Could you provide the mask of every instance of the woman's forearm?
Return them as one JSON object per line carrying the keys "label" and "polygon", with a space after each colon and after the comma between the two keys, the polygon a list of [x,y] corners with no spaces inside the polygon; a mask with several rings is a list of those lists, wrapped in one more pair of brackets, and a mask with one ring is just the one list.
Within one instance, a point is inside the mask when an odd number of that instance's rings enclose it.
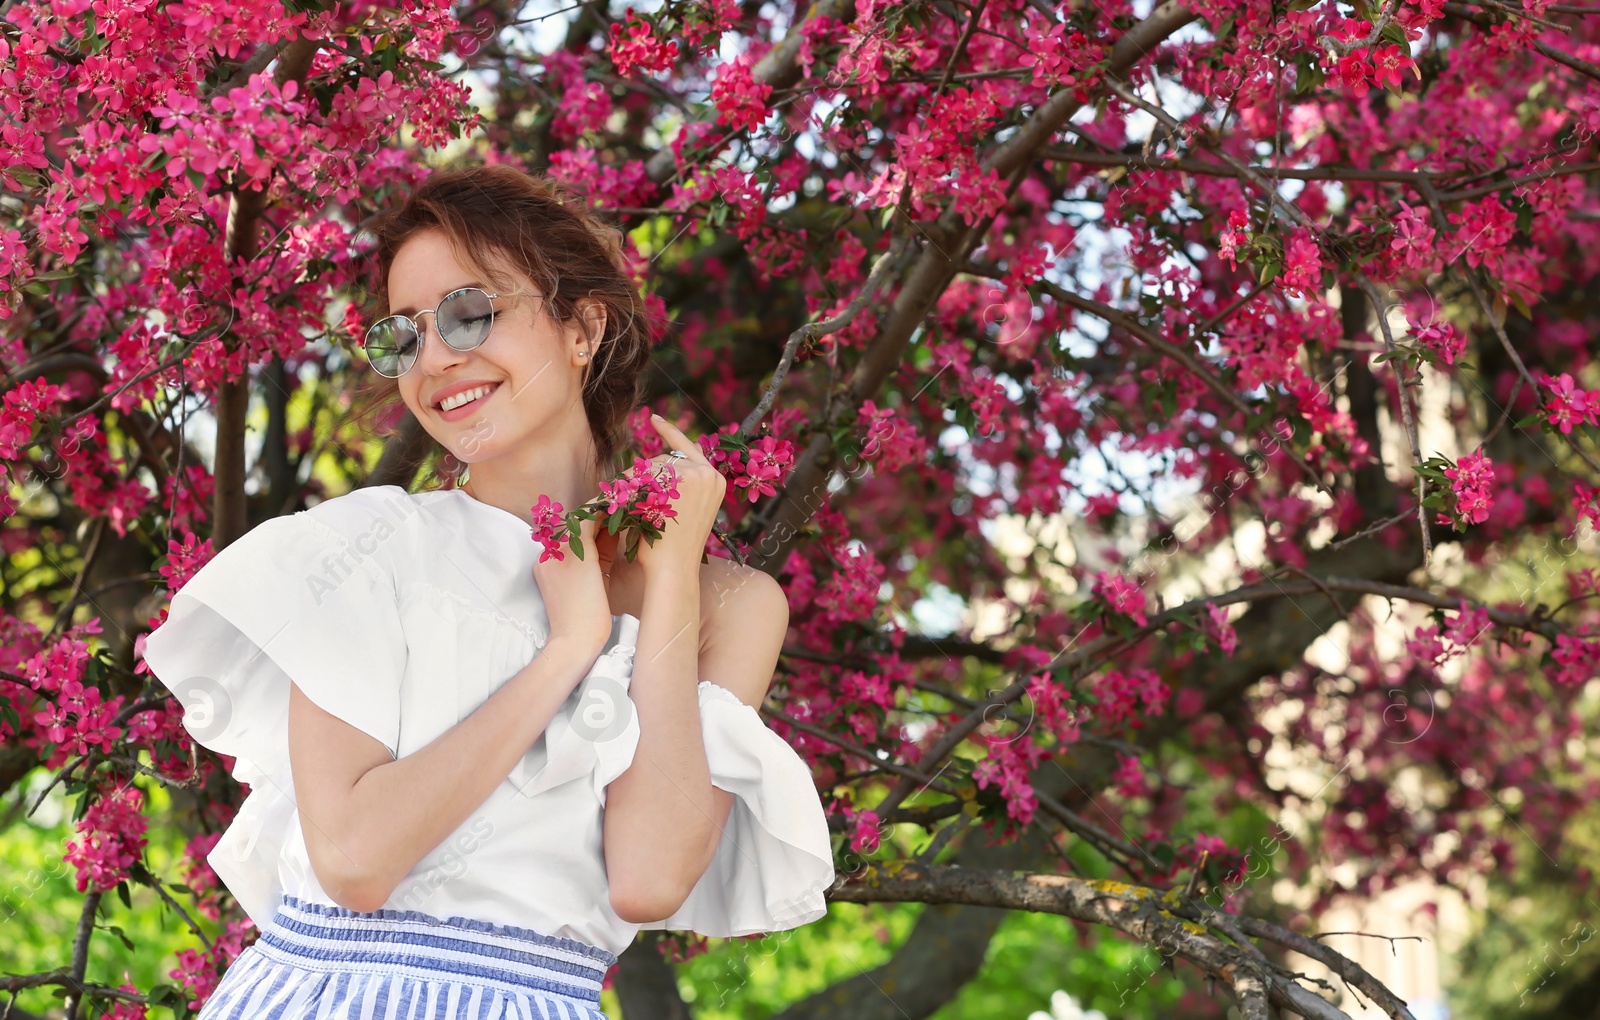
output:
{"label": "woman's forearm", "polygon": [[647,576],[629,695],[639,716],[640,738],[631,767],[607,787],[603,838],[612,906],[623,919],[635,923],[664,918],[678,907],[706,865],[713,832],[721,832],[714,816],[716,806],[700,723],[698,695],[701,609],[700,571],[697,565],[680,569],[662,569]]}
{"label": "woman's forearm", "polygon": [[480,707],[418,751],[362,773],[343,797],[318,801],[338,806],[312,818],[305,831],[308,849],[324,870],[336,876],[344,897],[361,910],[377,910],[412,869],[482,805],[547,727],[555,713],[592,666],[593,659],[557,637],[551,639],[533,660],[498,688]]}

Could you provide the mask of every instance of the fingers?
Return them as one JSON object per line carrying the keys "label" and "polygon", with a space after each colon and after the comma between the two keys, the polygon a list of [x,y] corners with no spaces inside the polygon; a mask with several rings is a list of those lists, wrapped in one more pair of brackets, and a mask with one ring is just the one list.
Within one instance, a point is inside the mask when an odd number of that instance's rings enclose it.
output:
{"label": "fingers", "polygon": [[667,442],[669,449],[681,450],[686,456],[682,459],[693,460],[710,465],[698,443],[689,437],[674,425],[659,415],[652,415],[651,422],[658,432]]}

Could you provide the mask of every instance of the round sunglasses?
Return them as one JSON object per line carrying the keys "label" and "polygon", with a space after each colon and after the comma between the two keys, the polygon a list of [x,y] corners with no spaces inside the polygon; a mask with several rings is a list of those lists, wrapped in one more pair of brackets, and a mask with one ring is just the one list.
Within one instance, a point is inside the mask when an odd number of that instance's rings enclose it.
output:
{"label": "round sunglasses", "polygon": [[[433,313],[436,332],[451,348],[461,351],[471,350],[482,344],[490,333],[496,314],[492,301],[499,296],[475,287],[454,290],[443,297],[435,310],[416,313],[416,317]],[[420,324],[411,316],[395,314],[387,316],[372,324],[366,332],[363,346],[370,364],[380,375],[397,379],[414,365],[421,350],[422,332]]]}

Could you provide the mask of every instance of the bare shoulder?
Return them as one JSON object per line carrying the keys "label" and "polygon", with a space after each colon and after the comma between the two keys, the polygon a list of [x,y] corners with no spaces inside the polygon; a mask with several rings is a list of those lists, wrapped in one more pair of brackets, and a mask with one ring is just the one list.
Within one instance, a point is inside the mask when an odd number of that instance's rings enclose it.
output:
{"label": "bare shoulder", "polygon": [[746,703],[757,707],[764,701],[788,628],[789,610],[786,592],[773,577],[753,567],[742,566],[728,559],[713,557],[700,568],[701,601],[702,678],[727,688]]}
{"label": "bare shoulder", "polygon": [[753,567],[740,565],[728,559],[712,557],[702,565],[700,575],[702,622],[754,625],[763,630],[777,629],[779,638],[787,631],[788,611],[787,595],[780,584],[768,574]]}

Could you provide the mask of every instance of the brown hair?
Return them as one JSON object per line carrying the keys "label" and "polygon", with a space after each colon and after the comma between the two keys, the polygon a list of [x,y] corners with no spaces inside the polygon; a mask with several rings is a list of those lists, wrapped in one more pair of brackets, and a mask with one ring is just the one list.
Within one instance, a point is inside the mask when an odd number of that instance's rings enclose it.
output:
{"label": "brown hair", "polygon": [[[582,400],[596,446],[598,468],[604,477],[614,467],[628,416],[641,402],[642,373],[650,358],[654,322],[627,267],[620,232],[596,218],[583,200],[552,178],[499,163],[436,170],[422,182],[401,207],[378,216],[368,228],[376,237],[376,306],[368,322],[388,314],[387,278],[394,259],[404,242],[423,230],[442,229],[459,257],[497,287],[511,287],[512,281],[481,257],[487,251],[530,278],[544,296],[539,313],[552,315],[560,324],[579,324],[579,299],[592,298],[606,309],[606,325],[591,364],[585,369]],[[397,382],[372,373],[373,381],[358,398],[360,422],[388,419],[401,402]]]}

